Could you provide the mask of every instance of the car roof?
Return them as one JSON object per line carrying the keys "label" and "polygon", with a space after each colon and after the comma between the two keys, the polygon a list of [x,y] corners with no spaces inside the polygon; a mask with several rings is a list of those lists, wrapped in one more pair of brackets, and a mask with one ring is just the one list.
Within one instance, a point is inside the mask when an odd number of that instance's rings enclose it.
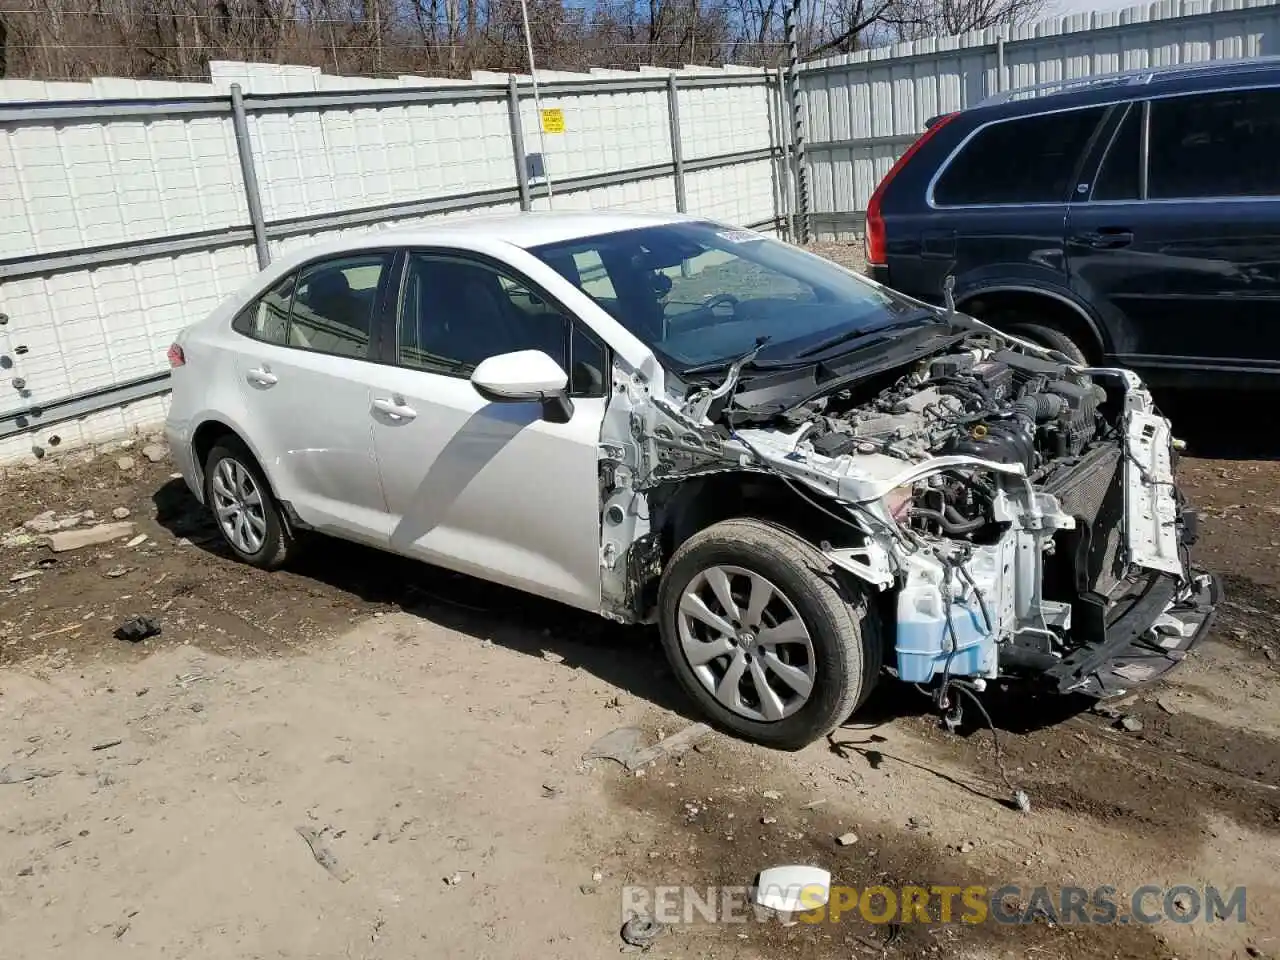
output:
{"label": "car roof", "polygon": [[696,222],[706,219],[674,213],[644,213],[625,211],[590,211],[586,212],[535,212],[499,215],[484,215],[405,228],[385,228],[349,235],[300,248],[285,259],[295,261],[337,251],[392,247],[406,247],[450,244],[471,248],[478,240],[490,244],[496,241],[522,249],[640,228],[684,222]]}
{"label": "car roof", "polygon": [[[1070,108],[1123,102],[1193,92],[1263,86],[1280,86],[1280,56],[1264,56],[1235,60],[1218,60],[1176,65],[1139,68],[1112,74],[1051,81],[995,94],[964,111],[978,117],[1012,116],[1050,112]],[[1055,88],[1062,89],[1037,95],[1038,91]]]}

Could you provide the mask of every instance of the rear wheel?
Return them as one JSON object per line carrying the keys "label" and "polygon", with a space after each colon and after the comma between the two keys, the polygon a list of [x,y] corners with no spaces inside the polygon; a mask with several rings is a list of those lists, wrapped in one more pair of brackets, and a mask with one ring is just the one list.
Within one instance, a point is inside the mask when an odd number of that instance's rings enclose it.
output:
{"label": "rear wheel", "polygon": [[749,518],[720,522],[693,536],[675,552],[663,576],[659,592],[660,631],[665,652],[683,688],[717,727],[763,745],[797,750],[839,726],[865,699],[878,679],[882,658],[879,630],[861,594],[844,589],[832,576],[826,559],[810,544],[785,529]]}
{"label": "rear wheel", "polygon": [[260,466],[243,442],[233,436],[224,436],[214,445],[205,463],[205,502],[212,511],[223,539],[237,556],[246,563],[264,569],[276,569],[288,560],[293,550],[294,542]]}

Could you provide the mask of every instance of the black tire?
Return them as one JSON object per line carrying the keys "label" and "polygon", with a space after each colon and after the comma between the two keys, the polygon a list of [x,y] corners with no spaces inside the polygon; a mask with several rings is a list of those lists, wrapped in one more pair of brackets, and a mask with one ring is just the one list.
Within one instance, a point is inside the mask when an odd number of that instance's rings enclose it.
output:
{"label": "black tire", "polygon": [[[215,520],[223,540],[236,556],[245,563],[266,570],[273,570],[283,566],[295,553],[295,542],[284,520],[280,507],[258,462],[245,444],[233,434],[220,437],[211,450],[204,466],[204,489],[206,506],[215,514]],[[214,479],[219,466],[224,461],[229,461],[243,468],[250,476],[261,498],[262,519],[265,523],[261,546],[252,552],[238,546],[219,522],[215,508]]]}
{"label": "black tire", "polygon": [[1056,327],[1044,323],[1027,321],[1024,317],[1018,314],[1004,313],[991,317],[987,322],[1011,334],[1046,348],[1060,352],[1074,363],[1087,366],[1090,362],[1084,350],[1068,335]]}
{"label": "black tire", "polygon": [[[696,534],[675,551],[663,574],[658,594],[659,627],[664,651],[682,686],[716,728],[768,747],[797,750],[828,734],[861,706],[877,682],[882,662],[881,631],[862,593],[837,581],[828,562],[817,549],[787,529],[753,519],[722,521]],[[756,720],[742,715],[721,704],[703,684],[684,653],[680,639],[678,618],[682,596],[701,572],[720,564],[744,569],[767,579],[785,595],[809,633],[812,645],[814,674],[809,698],[795,712],[776,720]]]}

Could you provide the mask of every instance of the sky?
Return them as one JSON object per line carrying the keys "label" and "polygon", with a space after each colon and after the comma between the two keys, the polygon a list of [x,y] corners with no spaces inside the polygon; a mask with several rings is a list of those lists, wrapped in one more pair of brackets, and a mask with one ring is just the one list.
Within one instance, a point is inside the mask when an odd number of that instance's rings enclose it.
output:
{"label": "sky", "polygon": [[1047,7],[1045,12],[1047,16],[1071,13],[1086,12],[1094,10],[1105,11],[1118,9],[1129,6],[1140,5],[1134,0],[1051,0]]}

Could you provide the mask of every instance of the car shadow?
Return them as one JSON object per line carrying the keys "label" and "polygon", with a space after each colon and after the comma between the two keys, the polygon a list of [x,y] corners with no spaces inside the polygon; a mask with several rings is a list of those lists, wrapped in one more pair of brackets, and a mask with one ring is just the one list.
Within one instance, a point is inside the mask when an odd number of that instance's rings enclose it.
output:
{"label": "car shadow", "polygon": [[1250,460],[1280,460],[1280,434],[1266,427],[1266,410],[1272,406],[1268,394],[1243,391],[1209,390],[1164,390],[1152,391],[1160,412],[1172,421],[1174,435],[1187,443],[1186,456],[1208,459]]}
{"label": "car shadow", "polygon": [[[582,670],[623,691],[692,720],[698,719],[664,658],[655,629],[624,625],[539,597],[358,544],[313,533],[297,560],[289,564],[289,573],[322,583],[373,604],[387,605],[441,627],[478,637],[519,653]],[[152,496],[159,524],[176,537],[186,538],[194,547],[238,563],[220,537],[212,516],[192,495],[181,479],[172,479]]]}

